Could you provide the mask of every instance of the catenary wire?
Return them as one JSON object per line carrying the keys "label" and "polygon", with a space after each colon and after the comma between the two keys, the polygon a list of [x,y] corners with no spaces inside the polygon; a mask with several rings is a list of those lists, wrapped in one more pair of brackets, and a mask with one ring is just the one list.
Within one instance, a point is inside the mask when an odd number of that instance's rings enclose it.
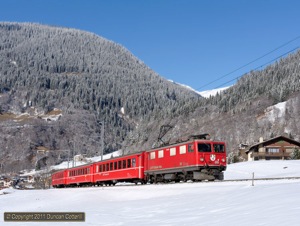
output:
{"label": "catenary wire", "polygon": [[300,38],[300,36],[297,36],[297,37],[281,45],[274,49],[259,57],[255,59],[244,65],[243,65],[236,69],[216,79],[198,88],[197,90],[199,90],[215,82],[220,80],[225,77],[226,77],[231,74],[251,64],[257,61],[270,54],[283,47]]}

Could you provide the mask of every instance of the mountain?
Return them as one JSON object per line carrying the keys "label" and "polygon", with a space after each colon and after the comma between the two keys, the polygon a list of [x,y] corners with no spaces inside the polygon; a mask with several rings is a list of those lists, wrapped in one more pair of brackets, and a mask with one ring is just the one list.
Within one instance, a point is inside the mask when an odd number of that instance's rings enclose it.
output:
{"label": "mountain", "polygon": [[[1,135],[0,142],[2,147],[7,147],[0,151],[0,157],[5,164],[2,168],[8,169],[13,165],[21,166],[34,165],[39,158],[36,154],[37,147],[44,148],[50,152],[54,160],[64,158],[72,152],[90,155],[99,154],[101,131],[101,126],[98,122],[104,122],[105,129],[104,142],[106,153],[121,147],[123,142],[131,131],[142,121],[148,121],[153,118],[170,115],[174,109],[179,109],[187,103],[196,101],[201,98],[198,94],[164,79],[157,74],[120,45],[91,33],[72,29],[25,23],[5,23],[0,23],[0,106]],[[54,120],[48,117],[52,115],[58,117]]]}
{"label": "mountain", "polygon": [[[97,35],[79,30],[26,23],[11,23],[1,22],[0,28],[0,172],[15,171],[27,168],[42,168],[68,159],[77,154],[85,155],[89,157],[100,154],[102,141],[102,128],[104,132],[104,154],[121,148],[124,153],[141,151],[152,147],[187,139],[190,134],[210,133],[213,139],[226,141],[228,152],[235,151],[240,143],[253,143],[261,137],[267,138],[285,133],[296,140],[300,140],[300,125],[299,121],[300,107],[300,52],[293,53],[261,70],[253,71],[242,76],[236,84],[217,94],[204,98],[193,90],[162,78],[122,46]],[[161,134],[166,135],[158,140]]]}
{"label": "mountain", "polygon": [[[187,135],[196,131],[200,131],[210,133],[213,138],[227,141],[228,152],[237,150],[240,143],[256,143],[260,137],[268,138],[279,135],[286,135],[300,141],[300,124],[299,120],[300,106],[300,50],[281,59],[261,70],[249,72],[241,77],[236,84],[221,92],[214,96],[201,100],[196,103],[187,104],[186,111],[182,112],[182,116],[178,116],[175,124],[179,125],[164,138],[170,140],[172,136],[176,138],[176,134]],[[274,108],[272,117],[267,117],[269,110]],[[277,107],[284,105],[284,108]],[[276,105],[280,103],[284,103],[281,105]]]}

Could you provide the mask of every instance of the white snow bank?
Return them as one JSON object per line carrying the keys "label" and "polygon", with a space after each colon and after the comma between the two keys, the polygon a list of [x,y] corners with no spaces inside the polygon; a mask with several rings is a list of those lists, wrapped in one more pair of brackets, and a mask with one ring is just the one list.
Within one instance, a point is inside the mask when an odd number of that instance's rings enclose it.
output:
{"label": "white snow bank", "polygon": [[238,179],[252,179],[252,173],[254,172],[255,178],[268,178],[291,177],[300,177],[300,160],[274,160],[270,161],[263,161],[243,162],[239,163],[231,164],[227,166],[227,170],[225,172],[225,180]]}

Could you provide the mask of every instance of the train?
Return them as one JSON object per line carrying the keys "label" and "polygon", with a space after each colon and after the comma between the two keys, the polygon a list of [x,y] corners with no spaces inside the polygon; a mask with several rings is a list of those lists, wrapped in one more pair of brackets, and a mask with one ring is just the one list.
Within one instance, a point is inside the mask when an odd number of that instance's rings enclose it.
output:
{"label": "train", "polygon": [[52,174],[52,187],[57,188],[70,187],[114,185],[119,182],[128,182],[137,184],[177,182],[181,181],[185,182],[189,180],[196,181],[209,180],[207,181],[219,180],[223,180],[227,164],[226,161],[226,146],[225,142],[206,139],[201,135],[195,135],[184,141],[162,147],[152,149],[113,158],[101,161],[79,166],[58,171]]}

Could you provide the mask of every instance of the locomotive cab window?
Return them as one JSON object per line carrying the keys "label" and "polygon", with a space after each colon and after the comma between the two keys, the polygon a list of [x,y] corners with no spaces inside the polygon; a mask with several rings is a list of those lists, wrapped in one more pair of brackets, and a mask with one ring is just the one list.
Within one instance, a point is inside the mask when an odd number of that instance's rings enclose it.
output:
{"label": "locomotive cab window", "polygon": [[217,153],[225,153],[225,149],[224,145],[220,144],[216,144],[212,145],[214,146],[214,151]]}
{"label": "locomotive cab window", "polygon": [[198,152],[211,152],[211,145],[210,144],[202,143],[198,143]]}
{"label": "locomotive cab window", "polygon": [[194,144],[189,144],[188,147],[188,152],[194,152]]}
{"label": "locomotive cab window", "polygon": [[134,157],[132,160],[132,167],[136,167],[136,159]]}

